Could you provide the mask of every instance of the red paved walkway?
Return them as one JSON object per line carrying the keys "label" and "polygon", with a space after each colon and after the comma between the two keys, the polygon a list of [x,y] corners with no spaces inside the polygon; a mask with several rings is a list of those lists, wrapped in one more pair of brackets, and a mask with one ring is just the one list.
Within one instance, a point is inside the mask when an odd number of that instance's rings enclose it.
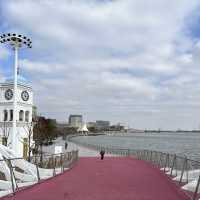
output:
{"label": "red paved walkway", "polygon": [[70,170],[61,175],[25,190],[19,192],[13,197],[3,199],[9,200],[11,199],[16,200],[87,200],[186,200],[186,197],[171,180],[161,172],[147,163],[129,158],[107,158],[102,161],[96,158],[80,158],[79,162]]}

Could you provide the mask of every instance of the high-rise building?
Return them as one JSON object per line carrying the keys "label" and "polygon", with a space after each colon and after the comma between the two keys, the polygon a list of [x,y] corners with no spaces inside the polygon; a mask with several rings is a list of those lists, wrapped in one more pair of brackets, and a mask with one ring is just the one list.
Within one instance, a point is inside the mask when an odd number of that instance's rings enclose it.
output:
{"label": "high-rise building", "polygon": [[97,120],[96,123],[96,128],[99,130],[105,130],[109,129],[110,123],[109,121]]}
{"label": "high-rise building", "polygon": [[69,126],[78,128],[82,126],[83,120],[82,115],[70,115],[69,118]]}

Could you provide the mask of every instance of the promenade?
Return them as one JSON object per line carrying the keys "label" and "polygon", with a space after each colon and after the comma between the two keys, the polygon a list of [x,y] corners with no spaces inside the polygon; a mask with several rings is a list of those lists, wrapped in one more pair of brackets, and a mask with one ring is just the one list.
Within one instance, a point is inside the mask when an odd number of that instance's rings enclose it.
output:
{"label": "promenade", "polygon": [[[65,152],[69,152],[75,150],[79,150],[79,157],[97,157],[99,156],[99,152],[95,150],[90,149],[86,147],[78,145],[74,143],[68,141],[67,144],[68,142],[67,150],[65,150],[65,141],[60,137],[58,138],[54,141],[54,144],[49,146],[45,146],[43,147],[43,151],[49,154],[54,154],[55,146],[62,146],[63,151]],[[114,156],[116,155],[108,154],[106,155],[109,156]]]}
{"label": "promenade", "polygon": [[72,169],[67,171],[62,174],[26,189],[20,191],[13,197],[6,197],[1,199],[8,200],[83,200],[186,200],[188,199],[184,193],[162,172],[147,162],[126,157],[107,157],[103,160],[100,160],[99,157],[81,157]]}

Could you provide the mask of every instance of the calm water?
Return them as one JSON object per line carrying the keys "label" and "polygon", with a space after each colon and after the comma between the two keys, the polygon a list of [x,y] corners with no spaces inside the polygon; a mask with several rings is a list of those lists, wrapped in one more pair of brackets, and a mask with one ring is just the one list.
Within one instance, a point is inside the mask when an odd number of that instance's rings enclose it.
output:
{"label": "calm water", "polygon": [[174,132],[176,133],[139,133],[119,134],[116,136],[103,136],[105,135],[97,136],[91,136],[77,137],[73,139],[79,141],[80,141],[92,144],[96,144],[108,146],[115,146],[124,148],[141,149],[145,149],[154,150],[171,153],[175,153],[179,155],[185,155],[192,159],[199,160],[200,160],[200,133],[178,133]]}

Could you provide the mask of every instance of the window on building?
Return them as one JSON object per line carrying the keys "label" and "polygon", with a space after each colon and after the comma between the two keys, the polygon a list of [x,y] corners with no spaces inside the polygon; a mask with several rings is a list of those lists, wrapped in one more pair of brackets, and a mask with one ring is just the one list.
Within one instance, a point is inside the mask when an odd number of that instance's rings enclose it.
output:
{"label": "window on building", "polygon": [[4,110],[4,121],[7,121],[8,119],[8,111],[6,110]]}
{"label": "window on building", "polygon": [[24,119],[24,111],[22,110],[20,110],[19,115],[19,121],[23,121]]}
{"label": "window on building", "polygon": [[25,121],[28,122],[29,122],[29,111],[26,111],[25,114]]}
{"label": "window on building", "polygon": [[13,121],[13,110],[10,110],[10,121]]}

